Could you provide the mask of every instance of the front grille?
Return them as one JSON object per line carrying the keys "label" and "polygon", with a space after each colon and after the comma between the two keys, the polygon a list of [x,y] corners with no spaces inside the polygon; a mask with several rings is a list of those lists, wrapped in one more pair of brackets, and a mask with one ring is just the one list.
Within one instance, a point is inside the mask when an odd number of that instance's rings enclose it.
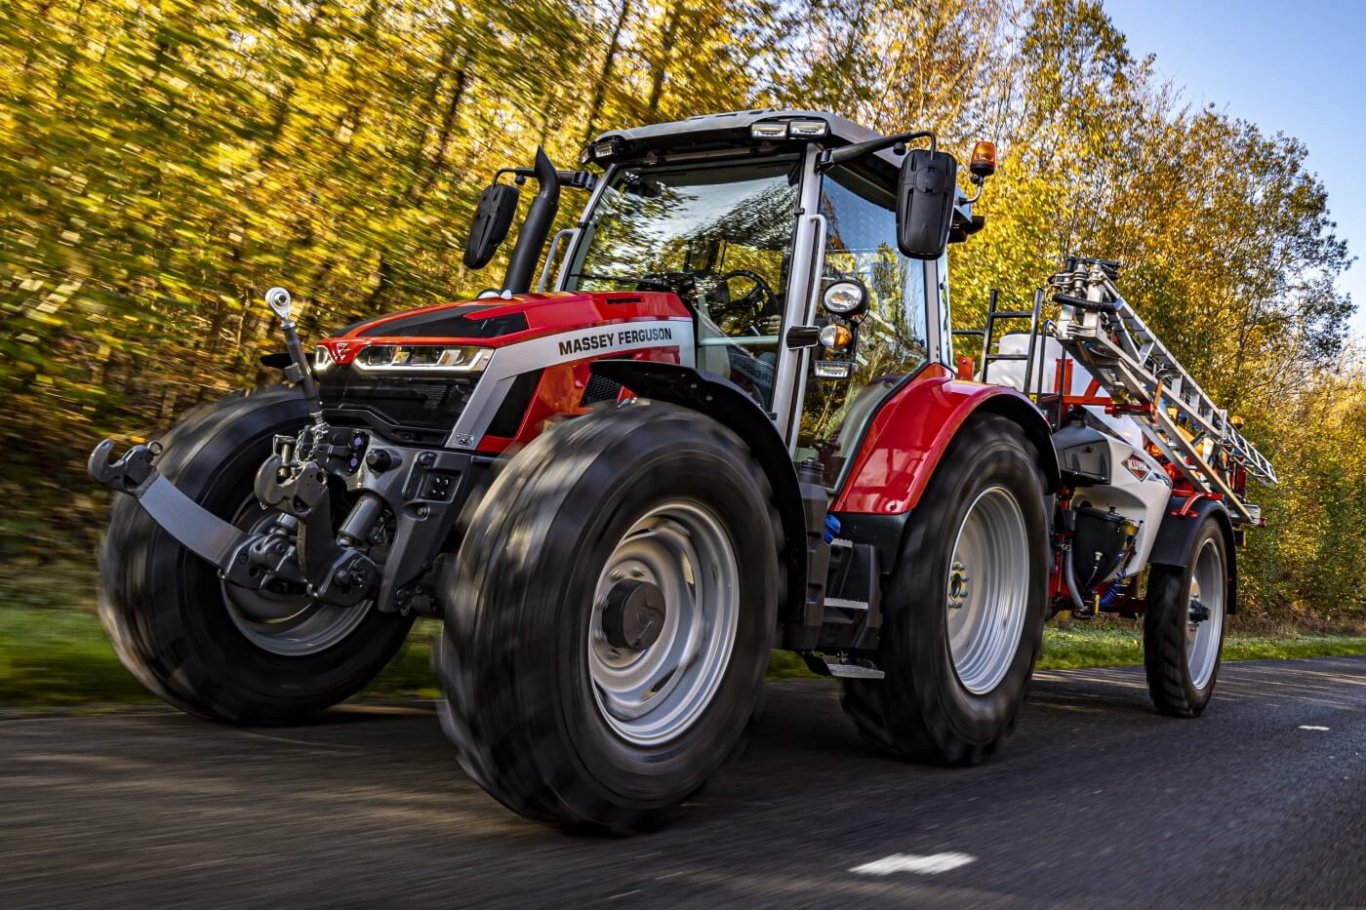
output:
{"label": "front grille", "polygon": [[593,404],[608,401],[615,401],[621,393],[621,386],[614,381],[595,373],[591,376],[579,403],[582,408]]}
{"label": "front grille", "polygon": [[423,376],[388,374],[371,376],[347,365],[320,377],[319,388],[325,419],[334,424],[359,424],[368,426],[391,441],[403,443],[440,444],[447,438],[470,398],[477,382],[477,376]]}

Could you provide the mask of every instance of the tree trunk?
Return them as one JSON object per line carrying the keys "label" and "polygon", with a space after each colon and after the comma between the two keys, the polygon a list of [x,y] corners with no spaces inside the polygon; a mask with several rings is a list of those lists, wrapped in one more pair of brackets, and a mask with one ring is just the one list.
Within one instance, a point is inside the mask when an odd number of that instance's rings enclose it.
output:
{"label": "tree trunk", "polygon": [[653,71],[650,91],[647,102],[648,119],[653,121],[658,110],[672,55],[676,42],[678,28],[685,0],[676,0],[670,8],[662,31],[659,60]]}
{"label": "tree trunk", "polygon": [[620,37],[630,13],[631,0],[622,0],[621,8],[611,33],[602,69],[594,88],[586,121],[586,127],[583,140],[585,144],[594,138],[598,118],[601,114],[607,85],[611,77],[616,58],[620,49]]}
{"label": "tree trunk", "polygon": [[474,48],[467,46],[454,77],[450,96],[444,109],[438,135],[436,154],[426,169],[426,173],[416,191],[410,194],[410,200],[413,205],[420,207],[424,198],[434,185],[446,163],[457,113],[463,100],[469,80],[469,73],[474,60]]}

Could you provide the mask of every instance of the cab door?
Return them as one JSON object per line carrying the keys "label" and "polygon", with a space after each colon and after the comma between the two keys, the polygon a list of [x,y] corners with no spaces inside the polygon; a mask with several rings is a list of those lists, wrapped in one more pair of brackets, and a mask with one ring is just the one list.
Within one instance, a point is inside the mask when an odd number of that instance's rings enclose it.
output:
{"label": "cab door", "polygon": [[[812,458],[822,465],[827,486],[839,485],[867,424],[884,399],[900,384],[929,364],[939,325],[931,324],[929,303],[938,264],[904,257],[897,248],[894,194],[885,183],[853,168],[838,165],[823,176],[819,194],[819,211],[825,227],[823,251],[809,324],[825,327],[827,338],[806,357],[799,383],[800,407],[792,441],[792,455],[798,464]],[[837,283],[861,286],[867,299],[862,310],[841,316],[824,304],[824,292]]]}

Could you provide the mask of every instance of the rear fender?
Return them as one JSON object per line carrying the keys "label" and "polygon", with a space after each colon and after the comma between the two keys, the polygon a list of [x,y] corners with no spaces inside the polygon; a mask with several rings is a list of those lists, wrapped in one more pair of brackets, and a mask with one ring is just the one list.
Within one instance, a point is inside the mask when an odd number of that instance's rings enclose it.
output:
{"label": "rear fender", "polygon": [[1173,496],[1161,524],[1148,560],[1150,565],[1183,568],[1188,566],[1193,555],[1196,535],[1205,518],[1213,514],[1221,529],[1224,537],[1229,562],[1228,573],[1230,581],[1227,612],[1231,615],[1237,612],[1237,562],[1235,537],[1229,511],[1219,500],[1200,495],[1187,509],[1188,496]]}
{"label": "rear fender", "polygon": [[618,383],[638,396],[687,407],[713,418],[739,436],[749,448],[768,477],[784,535],[782,554],[785,573],[784,602],[780,606],[780,621],[801,623],[804,613],[807,575],[806,528],[797,476],[785,443],[770,418],[748,393],[722,377],[689,367],[654,361],[606,359],[591,363],[591,372]]}
{"label": "rear fender", "polygon": [[976,413],[996,413],[1019,424],[1035,449],[1047,493],[1056,492],[1059,478],[1058,463],[1047,421],[1029,399],[1013,389],[952,378],[940,372],[926,370],[888,397],[869,425],[846,481],[837,493],[834,512],[874,515],[904,515],[916,506],[942,456],[964,423]]}

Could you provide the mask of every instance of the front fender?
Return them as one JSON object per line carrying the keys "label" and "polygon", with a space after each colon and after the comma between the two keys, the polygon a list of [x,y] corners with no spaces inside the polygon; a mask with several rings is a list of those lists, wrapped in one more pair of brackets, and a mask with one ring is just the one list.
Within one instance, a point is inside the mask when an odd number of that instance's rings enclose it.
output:
{"label": "front fender", "polygon": [[1058,464],[1047,421],[1029,399],[1013,389],[952,378],[938,371],[925,370],[886,399],[870,423],[846,480],[838,493],[833,512],[899,516],[914,508],[950,442],[967,419],[978,412],[999,414],[1018,423],[1036,449],[1047,493],[1057,490]]}
{"label": "front fender", "polygon": [[654,361],[606,359],[592,362],[591,371],[615,382],[639,396],[687,407],[712,417],[740,437],[754,455],[770,482],[774,504],[782,524],[783,538],[782,558],[786,584],[779,615],[783,622],[801,622],[804,616],[807,575],[806,528],[797,476],[786,446],[771,419],[749,394],[725,378],[689,367]]}

